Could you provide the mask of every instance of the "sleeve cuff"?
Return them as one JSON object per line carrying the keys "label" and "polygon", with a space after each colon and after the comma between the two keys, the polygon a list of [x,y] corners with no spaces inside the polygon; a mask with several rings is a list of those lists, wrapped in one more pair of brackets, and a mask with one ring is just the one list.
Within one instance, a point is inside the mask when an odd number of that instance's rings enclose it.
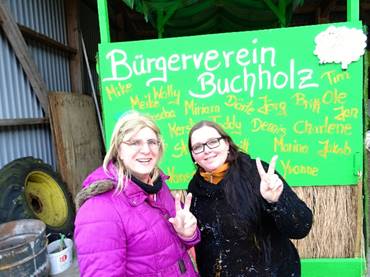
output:
{"label": "sleeve cuff", "polygon": [[200,239],[200,232],[198,228],[197,227],[194,233],[191,237],[184,237],[178,234],[179,238],[183,240],[186,244],[191,245],[197,243]]}

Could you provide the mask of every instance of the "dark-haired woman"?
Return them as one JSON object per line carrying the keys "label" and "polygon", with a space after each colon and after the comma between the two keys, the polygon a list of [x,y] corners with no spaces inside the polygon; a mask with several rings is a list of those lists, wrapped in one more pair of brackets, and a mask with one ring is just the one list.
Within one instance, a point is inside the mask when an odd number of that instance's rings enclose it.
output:
{"label": "dark-haired woman", "polygon": [[193,195],[193,201],[190,209],[197,219],[201,234],[201,241],[196,247],[196,255],[199,272],[202,277],[215,276],[271,276],[278,277],[297,276],[301,275],[299,254],[289,239],[301,239],[309,233],[312,223],[312,212],[298,197],[275,170],[277,156],[274,156],[269,164],[262,162],[258,159],[254,160],[248,155],[240,151],[231,138],[220,126],[213,122],[207,121],[201,121],[192,128],[189,134],[188,144],[192,159],[196,165],[197,170],[189,185],[188,189]]}

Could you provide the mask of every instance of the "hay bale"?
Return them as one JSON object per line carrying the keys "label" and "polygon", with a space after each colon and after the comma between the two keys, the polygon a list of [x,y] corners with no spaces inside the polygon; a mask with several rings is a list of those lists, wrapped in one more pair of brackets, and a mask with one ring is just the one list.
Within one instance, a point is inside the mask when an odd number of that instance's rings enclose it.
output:
{"label": "hay bale", "polygon": [[[370,154],[368,149],[366,152],[366,159],[367,163],[365,163],[365,169],[366,175],[364,176],[368,178],[363,180],[367,181],[368,182],[364,185],[367,187],[364,187],[364,192],[367,198],[365,202],[366,204],[367,202],[367,210],[370,211]],[[367,217],[368,230],[370,230],[370,219],[368,218]],[[366,247],[370,247],[370,240],[368,240],[368,246]],[[370,54],[369,57],[370,59]],[[370,120],[369,123],[370,125]]]}
{"label": "hay bale", "polygon": [[[292,187],[302,201],[303,200],[312,211],[314,216],[314,220],[312,228],[309,234],[306,238],[299,240],[291,240],[297,248],[301,258],[351,258],[355,257],[356,245],[356,234],[360,227],[362,231],[362,226],[357,226],[358,215],[357,212],[357,186],[306,186],[304,187]],[[176,190],[171,193],[180,193],[182,202],[184,201],[186,192],[185,190]],[[357,238],[363,240],[362,235],[361,238]]]}
{"label": "hay bale", "polygon": [[297,195],[312,209],[314,216],[314,222],[309,235],[305,238],[301,240],[294,240],[293,242],[296,246],[300,254],[300,258],[350,258],[354,257],[356,240],[357,226],[357,186],[312,186],[308,187],[295,187],[293,188]]}

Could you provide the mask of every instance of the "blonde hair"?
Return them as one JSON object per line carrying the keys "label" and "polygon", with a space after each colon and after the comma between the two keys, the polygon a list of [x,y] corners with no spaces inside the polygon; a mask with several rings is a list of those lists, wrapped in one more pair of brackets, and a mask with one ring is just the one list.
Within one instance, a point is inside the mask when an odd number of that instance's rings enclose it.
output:
{"label": "blonde hair", "polygon": [[[160,131],[158,127],[154,121],[148,116],[139,113],[135,111],[131,111],[126,113],[119,119],[114,128],[111,139],[109,148],[105,156],[103,163],[103,168],[108,174],[108,170],[107,168],[110,161],[114,162],[117,168],[118,172],[118,180],[116,190],[116,192],[120,192],[124,189],[128,182],[131,178],[131,173],[128,168],[127,169],[122,160],[118,156],[118,152],[120,144],[125,140],[129,139],[136,134],[145,127],[149,127],[150,129],[154,131],[160,144],[159,150],[159,155],[158,162],[163,154],[163,145]],[[151,174],[151,178],[154,180],[158,177],[160,171],[157,165],[156,165]]]}

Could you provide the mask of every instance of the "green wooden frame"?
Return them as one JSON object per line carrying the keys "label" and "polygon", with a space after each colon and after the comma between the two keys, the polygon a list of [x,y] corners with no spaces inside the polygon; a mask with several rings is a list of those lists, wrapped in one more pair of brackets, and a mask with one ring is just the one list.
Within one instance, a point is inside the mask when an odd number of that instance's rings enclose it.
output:
{"label": "green wooden frame", "polygon": [[[366,261],[365,257],[358,257],[354,258],[347,258],[339,259],[335,258],[325,259],[301,259],[302,267],[302,277],[331,277],[339,276],[344,277],[363,276],[366,272]],[[107,0],[97,0],[98,4],[99,22],[100,35],[101,39],[101,44],[110,44],[110,37],[109,22]],[[347,0],[347,20],[352,22],[359,21],[359,0]],[[266,3],[273,3],[269,0],[265,0]],[[367,193],[367,188],[365,188],[365,193]],[[367,206],[365,210],[367,213]]]}

